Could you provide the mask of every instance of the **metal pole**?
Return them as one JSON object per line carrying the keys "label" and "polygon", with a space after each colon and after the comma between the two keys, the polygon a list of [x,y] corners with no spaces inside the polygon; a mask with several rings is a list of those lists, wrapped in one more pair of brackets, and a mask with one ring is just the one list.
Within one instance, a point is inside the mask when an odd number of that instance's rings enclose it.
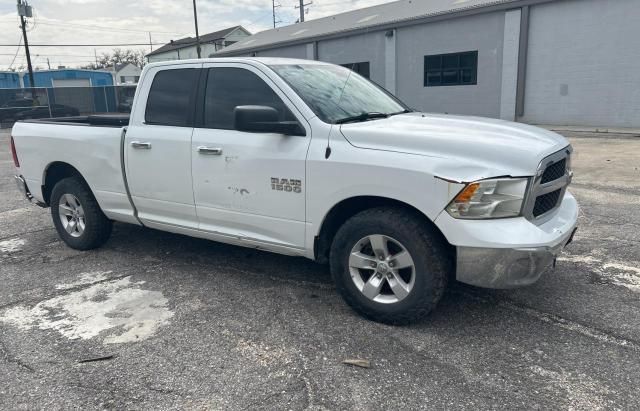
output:
{"label": "metal pole", "polygon": [[47,88],[49,87],[45,88],[47,98],[47,102],[49,113],[50,118],[54,117],[52,116],[51,103],[50,99],[49,88]]}
{"label": "metal pole", "polygon": [[[26,30],[25,20],[24,15],[20,13],[21,26],[23,37],[25,48],[25,53],[26,55],[28,68],[30,85],[33,89],[35,86],[33,75],[33,71],[32,67],[30,54]],[[18,9],[22,4],[22,0],[17,0]],[[26,3],[25,6],[26,8]]]}
{"label": "metal pole", "polygon": [[526,75],[528,47],[529,21],[529,6],[523,6],[521,9],[520,34],[517,73],[516,96],[516,105],[515,120],[518,121],[518,118],[524,116],[525,108]]}
{"label": "metal pole", "polygon": [[274,29],[276,28],[276,24],[275,7],[275,0],[272,0],[272,7],[273,23],[273,27]]}
{"label": "metal pole", "polygon": [[300,11],[300,22],[304,22],[304,6],[305,8],[304,0],[299,0],[300,6],[299,5]]}
{"label": "metal pole", "polygon": [[119,112],[120,103],[119,96],[119,89],[117,85],[114,85],[114,97],[116,106],[114,112]]}
{"label": "metal pole", "polygon": [[198,26],[197,15],[196,0],[193,0],[194,21],[195,25],[196,41],[197,50],[197,54],[198,58],[201,58],[201,49],[199,35]]}

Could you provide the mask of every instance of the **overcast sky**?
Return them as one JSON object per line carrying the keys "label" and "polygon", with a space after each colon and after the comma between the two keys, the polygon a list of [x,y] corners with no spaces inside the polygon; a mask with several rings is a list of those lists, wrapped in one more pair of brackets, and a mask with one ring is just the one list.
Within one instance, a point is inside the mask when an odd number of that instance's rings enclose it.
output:
{"label": "overcast sky", "polygon": [[[30,44],[71,44],[148,43],[150,30],[153,43],[165,43],[172,39],[194,35],[192,0],[31,0],[34,18],[30,19],[28,37]],[[252,33],[272,28],[271,0],[197,0],[200,34],[206,33],[241,24]],[[34,67],[46,68],[48,56],[52,69],[58,65],[75,66],[84,65],[94,61],[94,47],[35,47],[30,47]],[[306,16],[307,20],[387,2],[391,0],[314,0]],[[15,0],[1,0],[0,5],[0,44],[18,44],[21,38]],[[24,47],[15,47],[0,47],[0,71],[7,70],[13,60],[13,67],[26,66]],[[275,2],[280,5],[276,11],[279,26],[293,24],[299,16],[299,11],[294,8],[299,0],[280,0]],[[113,49],[96,47],[98,54]],[[147,50],[151,48],[147,46],[131,47]]]}

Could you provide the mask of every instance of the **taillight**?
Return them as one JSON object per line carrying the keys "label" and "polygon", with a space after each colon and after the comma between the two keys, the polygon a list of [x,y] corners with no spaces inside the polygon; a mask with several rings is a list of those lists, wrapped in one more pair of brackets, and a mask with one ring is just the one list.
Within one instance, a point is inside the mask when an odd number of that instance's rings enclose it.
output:
{"label": "taillight", "polygon": [[10,145],[13,159],[15,167],[17,168],[21,167],[20,166],[17,154],[13,137],[11,135],[10,141]]}

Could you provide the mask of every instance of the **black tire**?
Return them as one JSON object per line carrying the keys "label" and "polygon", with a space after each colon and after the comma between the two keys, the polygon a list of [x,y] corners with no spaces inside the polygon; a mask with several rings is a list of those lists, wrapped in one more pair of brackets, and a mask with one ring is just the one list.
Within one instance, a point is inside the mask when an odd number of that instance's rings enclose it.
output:
{"label": "black tire", "polygon": [[[448,244],[439,232],[425,221],[424,217],[403,209],[385,207],[366,210],[350,218],[338,231],[331,246],[330,257],[331,272],[338,290],[348,305],[367,319],[388,324],[405,324],[413,322],[425,316],[433,310],[443,295],[452,267],[453,255]],[[381,303],[366,297],[357,287],[350,272],[349,261],[352,249],[367,237],[378,234],[396,240],[408,251],[413,261],[413,287],[403,299],[392,303]]]}
{"label": "black tire", "polygon": [[[50,199],[51,213],[54,225],[60,237],[69,247],[79,250],[88,250],[97,248],[103,245],[110,237],[112,230],[112,221],[105,216],[88,186],[81,177],[70,177],[61,180],[54,186]],[[84,213],[84,218],[85,228],[81,234],[75,233],[79,236],[73,236],[66,230],[60,217],[60,212],[59,203],[61,198],[67,194],[73,195],[79,202]]]}

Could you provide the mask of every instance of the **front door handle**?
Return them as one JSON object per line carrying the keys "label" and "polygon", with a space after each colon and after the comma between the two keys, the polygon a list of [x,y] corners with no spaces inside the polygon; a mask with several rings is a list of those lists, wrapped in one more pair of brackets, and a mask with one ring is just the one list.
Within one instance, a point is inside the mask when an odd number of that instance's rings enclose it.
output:
{"label": "front door handle", "polygon": [[147,142],[132,141],[130,144],[135,149],[151,149],[151,143]]}
{"label": "front door handle", "polygon": [[199,146],[197,149],[200,154],[205,155],[222,155],[223,151],[222,148],[214,148],[203,146]]}

